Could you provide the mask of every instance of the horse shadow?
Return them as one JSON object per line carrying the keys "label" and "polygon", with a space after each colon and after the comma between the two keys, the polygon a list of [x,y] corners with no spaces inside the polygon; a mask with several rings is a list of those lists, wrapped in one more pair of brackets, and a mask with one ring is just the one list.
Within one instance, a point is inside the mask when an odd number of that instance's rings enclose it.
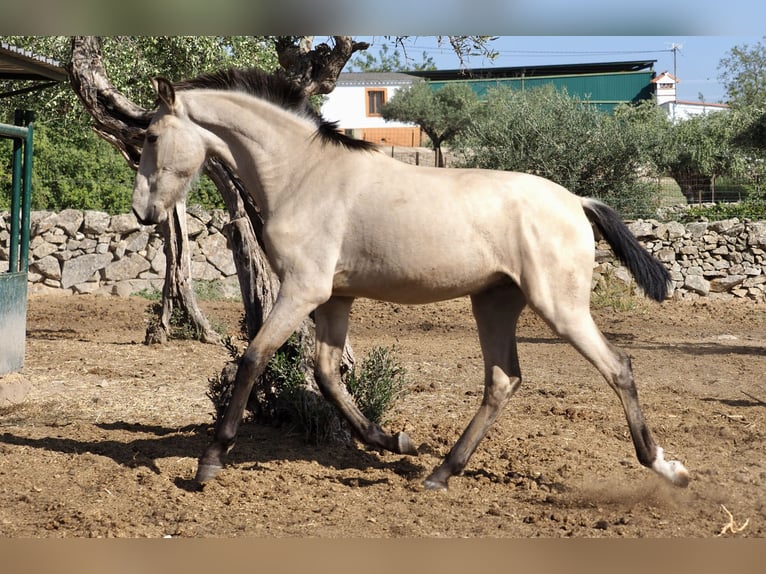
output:
{"label": "horse shadow", "polygon": [[[80,455],[88,453],[109,458],[124,468],[145,468],[158,475],[163,473],[156,462],[161,459],[175,457],[182,458],[199,456],[211,440],[211,427],[205,423],[176,427],[118,421],[110,423],[98,423],[94,426],[108,433],[132,433],[151,436],[124,440],[106,438],[87,440],[57,436],[37,438],[27,437],[7,432],[0,434],[0,444],[29,447],[46,451]],[[236,446],[228,456],[227,465],[240,466],[246,471],[273,472],[268,463],[283,461],[314,461],[327,469],[366,471],[370,469],[387,470],[408,479],[416,478],[425,472],[425,468],[410,458],[403,456],[396,460],[383,460],[375,450],[367,449],[355,442],[346,443],[338,441],[315,446],[306,441],[299,435],[265,424],[246,423],[241,427]],[[174,482],[178,488],[189,491],[200,491],[200,485],[190,477],[175,477]],[[339,482],[363,487],[371,486],[387,479],[376,480],[349,478],[338,478]]]}

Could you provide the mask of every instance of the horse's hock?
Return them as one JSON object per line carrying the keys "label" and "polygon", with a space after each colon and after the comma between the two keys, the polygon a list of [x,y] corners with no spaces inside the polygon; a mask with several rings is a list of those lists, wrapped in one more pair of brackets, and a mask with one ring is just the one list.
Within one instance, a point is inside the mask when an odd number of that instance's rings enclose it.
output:
{"label": "horse's hock", "polygon": [[[132,214],[111,215],[95,211],[65,210],[59,213],[40,211],[31,213],[30,267],[28,277],[30,292],[94,293],[125,296],[143,291],[161,290],[164,277],[165,261],[160,234],[151,226],[141,226]],[[638,220],[628,224],[638,240],[670,270],[675,298],[748,298],[759,301],[766,300],[766,222],[731,220],[682,224],[674,221]],[[216,282],[223,296],[238,296],[239,290],[234,263],[222,230],[229,217],[223,210],[208,210],[192,207],[186,213],[192,251],[192,275],[194,280]],[[597,242],[594,288],[602,279],[613,278],[632,285],[633,281],[604,242]],[[0,272],[8,267],[9,216],[0,212]]]}

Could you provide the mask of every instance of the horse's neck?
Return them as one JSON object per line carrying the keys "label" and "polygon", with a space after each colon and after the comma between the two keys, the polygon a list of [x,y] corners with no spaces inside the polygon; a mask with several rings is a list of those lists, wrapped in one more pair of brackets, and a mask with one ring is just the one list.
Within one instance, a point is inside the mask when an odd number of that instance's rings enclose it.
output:
{"label": "horse's neck", "polygon": [[199,92],[188,102],[187,109],[190,117],[218,138],[214,152],[223,160],[229,163],[246,185],[248,190],[256,195],[256,200],[264,214],[268,213],[285,189],[290,189],[292,181],[305,176],[305,172],[311,168],[310,154],[303,153],[311,144],[314,127],[307,121],[265,101],[235,92]]}

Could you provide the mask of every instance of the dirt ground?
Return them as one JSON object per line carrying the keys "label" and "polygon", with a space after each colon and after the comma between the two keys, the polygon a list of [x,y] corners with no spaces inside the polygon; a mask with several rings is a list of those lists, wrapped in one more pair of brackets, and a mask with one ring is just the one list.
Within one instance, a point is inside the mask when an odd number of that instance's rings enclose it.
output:
{"label": "dirt ground", "polygon": [[[595,318],[609,339],[630,353],[647,421],[668,457],[683,460],[693,477],[688,489],[674,488],[637,463],[618,399],[592,367],[530,312],[524,312],[519,331],[524,383],[461,475],[451,479],[448,492],[425,491],[420,484],[458,437],[481,400],[481,358],[467,300],[411,308],[359,300],[353,310],[351,340],[358,357],[374,346],[393,346],[411,381],[409,391],[390,416],[389,428],[407,431],[419,447],[419,456],[410,457],[369,450],[358,444],[313,446],[283,428],[245,425],[226,469],[200,492],[192,484],[197,459],[209,440],[212,406],[205,394],[209,378],[219,372],[228,355],[222,347],[186,341],[151,347],[143,345],[146,299],[34,295],[29,300],[27,353],[22,376],[34,386],[25,404],[0,410],[0,537],[716,537],[763,537],[766,532],[766,307],[754,303],[670,302],[661,305],[640,301],[630,310],[594,309]],[[236,333],[241,308],[237,302],[209,302],[202,305],[211,318]]]}

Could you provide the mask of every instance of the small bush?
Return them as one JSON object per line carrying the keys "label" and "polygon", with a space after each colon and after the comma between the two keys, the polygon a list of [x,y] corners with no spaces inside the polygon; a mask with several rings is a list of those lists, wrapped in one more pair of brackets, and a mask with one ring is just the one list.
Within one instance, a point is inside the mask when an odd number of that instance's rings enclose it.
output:
{"label": "small bush", "polygon": [[383,417],[403,394],[406,387],[406,370],[398,363],[391,349],[376,347],[371,350],[367,357],[363,360],[359,369],[354,368],[349,374],[346,383],[349,392],[364,415],[373,422],[379,423],[386,422]]}
{"label": "small bush", "polygon": [[[293,336],[271,360],[262,378],[258,383],[247,407],[251,418],[277,425],[290,425],[294,431],[301,433],[306,441],[315,444],[322,444],[349,437],[344,424],[339,418],[334,407],[317,392],[308,388],[305,378],[304,367],[297,339]],[[384,348],[374,348],[362,362],[361,366],[349,373],[346,384],[349,392],[364,415],[374,422],[381,423],[385,415],[402,395],[406,386],[405,371],[397,362],[391,350]],[[207,395],[215,407],[216,423],[220,420],[230,400],[236,366],[241,356],[239,349],[228,339],[224,340],[234,360],[227,368],[233,369],[222,375],[210,378]]]}

